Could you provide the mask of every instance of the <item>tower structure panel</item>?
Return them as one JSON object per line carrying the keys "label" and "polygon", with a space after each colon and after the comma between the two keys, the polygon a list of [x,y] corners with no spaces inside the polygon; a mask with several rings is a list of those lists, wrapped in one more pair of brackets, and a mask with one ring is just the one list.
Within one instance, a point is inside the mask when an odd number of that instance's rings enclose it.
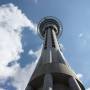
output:
{"label": "tower structure panel", "polygon": [[81,82],[77,77],[74,71],[73,71],[64,57],[63,52],[62,54],[61,48],[58,42],[58,37],[60,37],[62,33],[62,24],[56,19],[52,17],[44,17],[46,18],[42,19],[38,25],[38,31],[40,36],[43,40],[43,46],[42,50],[41,55],[38,62],[36,67],[34,71],[26,88],[26,90],[85,90],[85,89]]}

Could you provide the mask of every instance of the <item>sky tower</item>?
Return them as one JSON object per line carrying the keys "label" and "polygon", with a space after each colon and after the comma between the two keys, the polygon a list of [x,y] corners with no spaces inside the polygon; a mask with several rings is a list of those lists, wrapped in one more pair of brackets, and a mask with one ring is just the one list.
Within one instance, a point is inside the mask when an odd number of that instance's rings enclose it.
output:
{"label": "sky tower", "polygon": [[74,72],[70,67],[63,55],[61,48],[58,42],[58,38],[61,36],[62,32],[62,26],[61,22],[56,19],[57,18],[51,17],[44,17],[46,18],[42,19],[38,25],[38,31],[40,36],[43,40],[43,45],[42,52],[36,67],[34,71],[26,88],[26,90],[85,90],[85,89],[81,82],[78,78]]}

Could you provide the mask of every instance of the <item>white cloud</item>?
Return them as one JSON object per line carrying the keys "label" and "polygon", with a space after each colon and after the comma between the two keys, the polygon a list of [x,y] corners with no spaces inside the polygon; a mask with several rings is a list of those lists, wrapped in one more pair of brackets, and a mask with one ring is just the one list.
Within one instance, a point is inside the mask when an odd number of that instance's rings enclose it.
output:
{"label": "white cloud", "polygon": [[[86,52],[88,51],[89,54],[90,48],[90,44],[89,46],[90,38],[89,32],[90,34],[90,32],[84,31],[86,32],[83,32],[78,35],[78,39],[77,40],[76,45],[79,49],[77,50],[80,50],[80,53],[83,52],[81,53]],[[88,48],[88,49],[87,50],[87,48]]]}
{"label": "white cloud", "polygon": [[33,50],[29,50],[29,53],[27,54],[32,55],[39,58],[40,55],[42,50],[42,46],[41,44],[40,49],[38,49],[38,50],[34,52]]}
{"label": "white cloud", "polygon": [[89,34],[90,32],[85,32],[81,33],[77,36],[80,38],[81,42],[80,43],[82,42],[84,45],[84,43],[88,43],[90,40],[90,35]]}
{"label": "white cloud", "polygon": [[24,68],[23,69],[19,66],[16,71],[16,74],[14,74],[12,83],[14,87],[16,87],[17,90],[25,90],[25,89],[27,85],[34,70],[36,66],[39,59],[38,59],[41,53],[41,48],[39,49],[38,50],[34,52],[33,50],[30,50],[29,54],[31,54],[32,56],[32,54],[36,57],[37,57],[36,61],[35,61],[28,65]]}
{"label": "white cloud", "polygon": [[1,11],[0,16],[0,22],[3,27],[6,27],[6,29],[9,28],[7,29],[11,29],[11,28],[17,31],[17,29],[20,29],[18,31],[23,30],[20,28],[25,27],[30,27],[30,30],[31,28],[34,32],[36,28],[34,24],[26,17],[24,13],[21,13],[23,12],[19,9],[17,8],[19,7],[12,5],[14,4],[5,4],[6,5],[2,5],[0,8],[0,13]]}
{"label": "white cloud", "polygon": [[33,49],[32,51],[31,49],[29,52],[29,55],[33,55],[34,53]]}
{"label": "white cloud", "polygon": [[80,38],[82,38],[84,34],[82,33],[81,33],[77,36]]}
{"label": "white cloud", "polygon": [[24,27],[29,27],[31,31],[32,30],[34,32],[36,32],[36,25],[32,23],[33,22],[29,20],[24,13],[21,13],[23,12],[19,9],[18,8],[18,7],[12,4],[3,4],[5,5],[1,5],[0,8],[0,82],[2,82],[2,80],[6,80],[8,77],[12,76],[16,73],[16,69],[20,67],[17,63],[15,64],[11,67],[6,66],[9,65],[7,64],[13,61],[17,61],[20,57],[20,54],[23,52],[21,40],[22,37],[20,36],[22,36],[21,33]]}
{"label": "white cloud", "polygon": [[14,73],[12,84],[16,89],[17,90],[25,90],[26,87],[28,83],[33,72],[35,68],[36,64],[37,61],[36,61],[34,62],[33,62],[25,67],[25,68],[22,69],[21,67],[18,67],[15,74]]}
{"label": "white cloud", "polygon": [[80,73],[78,73],[77,76],[78,78],[82,78],[84,76]]}

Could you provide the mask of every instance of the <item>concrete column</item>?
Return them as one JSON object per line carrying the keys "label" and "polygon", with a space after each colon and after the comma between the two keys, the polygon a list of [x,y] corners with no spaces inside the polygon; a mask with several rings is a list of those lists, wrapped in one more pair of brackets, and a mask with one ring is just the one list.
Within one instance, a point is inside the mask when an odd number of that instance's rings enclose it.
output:
{"label": "concrete column", "polygon": [[43,90],[53,90],[53,79],[51,74],[46,74],[44,78],[44,81]]}
{"label": "concrete column", "polygon": [[55,47],[58,49],[60,49],[59,45],[56,34],[54,30],[52,30],[53,38],[55,43]]}
{"label": "concrete column", "polygon": [[47,45],[48,49],[51,49],[52,48],[52,44],[51,33],[51,29],[49,28],[47,32]]}
{"label": "concrete column", "polygon": [[71,90],[81,90],[81,89],[78,83],[74,77],[72,77],[69,79],[69,83]]}

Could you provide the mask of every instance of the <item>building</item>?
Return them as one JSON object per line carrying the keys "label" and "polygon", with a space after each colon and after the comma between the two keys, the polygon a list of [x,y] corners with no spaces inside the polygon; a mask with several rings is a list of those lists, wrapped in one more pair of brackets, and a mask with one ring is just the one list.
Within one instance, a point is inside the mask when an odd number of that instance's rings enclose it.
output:
{"label": "building", "polygon": [[61,36],[62,32],[62,25],[56,18],[52,17],[44,17],[46,18],[42,19],[38,25],[38,31],[40,36],[43,40],[43,45],[42,52],[34,72],[33,73],[28,84],[26,88],[26,90],[85,90],[85,89],[81,82],[76,75],[69,65],[64,57],[60,46],[58,42],[58,38]]}

